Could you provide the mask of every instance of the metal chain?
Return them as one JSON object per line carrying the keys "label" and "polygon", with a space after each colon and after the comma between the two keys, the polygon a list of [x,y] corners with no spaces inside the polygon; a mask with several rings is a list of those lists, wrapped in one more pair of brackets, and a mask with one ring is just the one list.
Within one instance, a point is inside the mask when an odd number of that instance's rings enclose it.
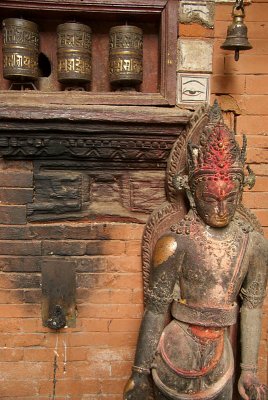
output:
{"label": "metal chain", "polygon": [[240,8],[243,12],[244,8],[244,1],[242,0],[236,0],[236,4],[235,8],[238,10],[240,10]]}

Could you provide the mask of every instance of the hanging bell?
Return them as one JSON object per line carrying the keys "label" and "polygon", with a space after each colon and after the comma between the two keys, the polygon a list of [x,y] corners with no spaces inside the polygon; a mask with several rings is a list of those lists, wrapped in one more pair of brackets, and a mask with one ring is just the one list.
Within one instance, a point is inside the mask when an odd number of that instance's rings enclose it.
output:
{"label": "hanging bell", "polygon": [[225,41],[220,48],[227,50],[235,50],[235,60],[238,61],[239,57],[239,50],[248,50],[252,48],[252,45],[249,43],[247,35],[247,27],[244,23],[245,14],[243,6],[239,6],[235,5],[232,13],[233,21],[231,25],[229,25],[227,32],[227,37]]}

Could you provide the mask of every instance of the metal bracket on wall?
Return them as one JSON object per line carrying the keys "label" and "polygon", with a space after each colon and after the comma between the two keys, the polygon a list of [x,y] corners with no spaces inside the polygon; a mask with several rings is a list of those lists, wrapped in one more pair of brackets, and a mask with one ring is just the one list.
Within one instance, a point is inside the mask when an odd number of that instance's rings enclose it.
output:
{"label": "metal bracket on wall", "polygon": [[75,265],[67,260],[61,260],[58,258],[51,258],[51,260],[44,261],[42,265],[42,315],[43,325],[56,330],[60,329],[66,326],[69,327],[74,327],[76,318],[76,286]]}

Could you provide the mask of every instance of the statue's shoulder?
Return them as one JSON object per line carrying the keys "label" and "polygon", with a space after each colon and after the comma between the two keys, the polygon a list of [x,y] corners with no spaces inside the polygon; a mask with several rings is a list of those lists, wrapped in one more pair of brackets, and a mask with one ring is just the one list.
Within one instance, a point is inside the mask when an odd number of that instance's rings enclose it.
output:
{"label": "statue's shoulder", "polygon": [[172,261],[172,258],[176,260],[176,255],[187,252],[187,248],[189,248],[189,243],[195,240],[197,232],[200,232],[201,226],[199,219],[195,216],[187,215],[177,223],[172,225],[157,241],[154,248],[152,262],[152,266],[158,266],[169,261]]}
{"label": "statue's shoulder", "polygon": [[250,236],[252,245],[252,249],[255,255],[260,256],[261,254],[265,256],[268,263],[268,240],[259,232],[254,230],[250,232]]}
{"label": "statue's shoulder", "polygon": [[167,232],[158,239],[154,248],[152,262],[152,267],[156,267],[166,262],[177,253],[178,247],[178,242],[175,234],[171,232]]}
{"label": "statue's shoulder", "polygon": [[252,253],[261,255],[266,254],[267,259],[268,261],[268,241],[265,237],[261,229],[257,229],[250,223],[246,220],[240,217],[235,217],[234,222],[243,233],[248,235],[249,237],[249,243],[250,249]]}

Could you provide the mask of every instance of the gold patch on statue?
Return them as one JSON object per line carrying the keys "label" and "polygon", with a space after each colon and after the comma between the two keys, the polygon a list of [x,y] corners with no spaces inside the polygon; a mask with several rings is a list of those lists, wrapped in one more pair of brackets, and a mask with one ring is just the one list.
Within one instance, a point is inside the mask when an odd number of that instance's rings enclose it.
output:
{"label": "gold patch on statue", "polygon": [[166,236],[158,240],[158,241],[155,247],[155,249],[153,257],[153,266],[156,267],[160,265],[164,262],[168,260],[168,258],[172,256],[175,252],[177,248],[177,244],[176,240],[172,237],[168,236]]}
{"label": "gold patch on statue", "polygon": [[134,388],[135,384],[133,379],[130,379],[127,383],[126,388],[125,386],[124,392],[126,393]]}

